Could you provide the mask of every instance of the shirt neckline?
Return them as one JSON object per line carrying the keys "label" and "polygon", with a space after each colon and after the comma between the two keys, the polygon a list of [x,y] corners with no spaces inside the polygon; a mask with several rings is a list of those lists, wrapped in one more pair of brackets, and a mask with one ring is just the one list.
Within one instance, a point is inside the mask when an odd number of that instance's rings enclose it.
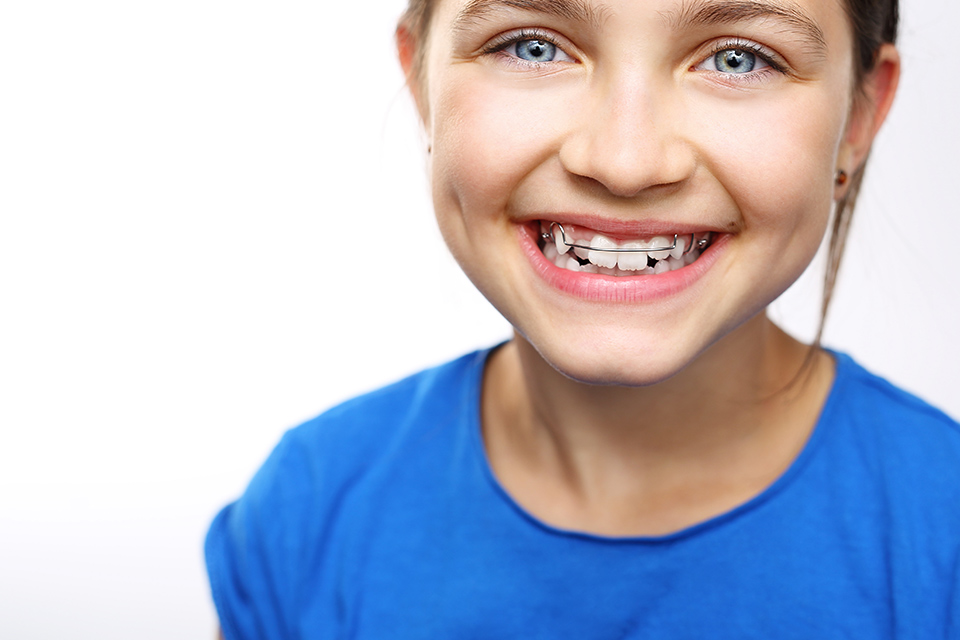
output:
{"label": "shirt neckline", "polygon": [[619,544],[654,545],[671,543],[700,537],[748,516],[766,503],[774,499],[797,481],[814,457],[830,431],[827,426],[836,422],[833,418],[841,406],[845,388],[855,366],[848,355],[828,349],[823,349],[833,358],[835,365],[834,380],[812,432],[800,453],[780,476],[764,490],[749,500],[723,513],[696,524],[662,536],[609,536],[553,526],[537,518],[518,503],[501,484],[493,472],[483,440],[481,425],[481,397],[483,374],[491,354],[506,343],[501,344],[476,352],[471,367],[467,388],[466,406],[470,407],[467,427],[474,456],[486,484],[493,492],[498,500],[504,503],[525,524],[553,537],[576,539],[601,544]]}

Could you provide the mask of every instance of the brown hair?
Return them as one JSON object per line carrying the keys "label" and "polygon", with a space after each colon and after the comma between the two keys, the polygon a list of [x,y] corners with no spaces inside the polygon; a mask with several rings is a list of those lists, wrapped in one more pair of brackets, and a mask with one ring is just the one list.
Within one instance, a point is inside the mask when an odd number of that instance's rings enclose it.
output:
{"label": "brown hair", "polygon": [[[899,18],[898,0],[846,0],[846,11],[852,25],[855,44],[854,69],[857,92],[862,91],[864,79],[874,67],[878,50],[885,43],[894,43],[897,37]],[[854,169],[849,179],[849,186],[844,195],[837,203],[831,227],[821,303],[821,317],[814,344],[820,344],[827,314],[834,290],[839,269],[866,165],[866,161]]]}
{"label": "brown hair", "polygon": [[[855,89],[859,93],[862,89],[865,78],[874,67],[878,51],[883,44],[896,42],[899,19],[899,0],[845,0],[845,8],[852,26],[855,45],[854,65]],[[814,344],[814,348],[820,344],[827,314],[832,297],[856,202],[862,182],[866,163],[854,169],[848,180],[849,185],[844,195],[837,203],[831,226],[821,306],[821,317]],[[429,36],[429,28],[436,0],[409,0],[407,8],[400,20],[400,24],[405,28],[416,43],[425,43]],[[411,73],[418,78],[422,72],[424,47],[417,45]]]}

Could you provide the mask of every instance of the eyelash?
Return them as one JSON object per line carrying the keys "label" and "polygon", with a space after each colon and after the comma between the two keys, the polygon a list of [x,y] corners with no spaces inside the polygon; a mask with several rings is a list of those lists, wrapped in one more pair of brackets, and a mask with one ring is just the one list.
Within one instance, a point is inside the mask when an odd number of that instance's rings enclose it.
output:
{"label": "eyelash", "polygon": [[[747,51],[759,57],[775,71],[781,73],[788,73],[787,67],[779,58],[776,54],[761,45],[754,42],[737,38],[732,40],[720,41],[713,45],[709,54],[694,66],[698,65],[724,51],[735,49]],[[749,77],[763,71],[742,74]],[[726,76],[735,74],[722,74]]]}
{"label": "eyelash", "polygon": [[[566,53],[568,47],[560,42],[558,38],[547,31],[535,28],[523,28],[518,30],[499,35],[486,44],[479,52],[483,55],[489,55],[499,53],[514,44],[528,40],[541,40],[549,43]],[[526,67],[539,67],[545,64],[552,64],[527,61],[510,56],[509,60],[513,63]]]}

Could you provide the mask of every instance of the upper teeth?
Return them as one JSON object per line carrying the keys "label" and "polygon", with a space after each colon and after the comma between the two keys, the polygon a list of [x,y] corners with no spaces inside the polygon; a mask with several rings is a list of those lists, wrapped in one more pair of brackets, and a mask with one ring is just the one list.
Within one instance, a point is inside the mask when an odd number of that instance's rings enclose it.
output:
{"label": "upper teeth", "polygon": [[[581,270],[588,265],[581,265],[575,258],[564,256],[573,248],[574,255],[606,271],[638,273],[660,273],[689,264],[699,256],[700,251],[707,243],[707,236],[697,241],[693,234],[667,236],[658,236],[648,239],[640,239],[618,242],[600,233],[590,231],[588,236],[568,224],[565,228],[558,223],[543,222],[541,228],[544,239],[553,240],[545,245],[544,252],[548,259],[563,268]],[[648,258],[657,262],[651,267]]]}
{"label": "upper teeth", "polygon": [[688,240],[686,237],[678,237],[674,249],[670,251],[670,256],[674,258],[680,258],[683,254],[686,248],[687,248]]}
{"label": "upper teeth", "polygon": [[[617,255],[617,263],[620,269],[627,270],[641,270],[647,267],[648,263],[648,254],[639,252],[625,252],[627,253],[611,254],[612,255]],[[624,243],[623,248],[641,248],[650,246],[642,241],[632,241]]]}
{"label": "upper teeth", "polygon": [[633,240],[620,244],[604,235],[594,231],[590,241],[572,239],[574,226],[567,230],[560,223],[552,222],[548,227],[546,223],[541,223],[541,234],[544,239],[552,239],[561,255],[566,253],[570,248],[580,248],[588,251],[593,250],[604,252],[634,252],[661,253],[654,259],[661,259],[666,257],[678,246],[679,234],[674,234],[672,238],[664,236],[656,236],[648,241],[639,241]]}
{"label": "upper teeth", "polygon": [[617,266],[618,256],[619,254],[612,251],[619,248],[617,244],[612,240],[600,234],[595,234],[589,244],[591,248],[586,257],[590,262],[599,266],[610,268]]}

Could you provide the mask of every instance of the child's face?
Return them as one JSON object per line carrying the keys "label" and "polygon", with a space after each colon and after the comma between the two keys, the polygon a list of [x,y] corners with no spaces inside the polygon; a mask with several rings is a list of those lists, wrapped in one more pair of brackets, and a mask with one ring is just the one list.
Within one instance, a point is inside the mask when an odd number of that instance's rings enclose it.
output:
{"label": "child's face", "polygon": [[[434,16],[426,56],[424,101],[421,105],[432,147],[431,174],[436,213],[445,239],[469,278],[549,363],[573,378],[596,383],[649,384],[673,375],[734,330],[748,344],[757,322],[744,324],[780,295],[809,264],[822,238],[836,191],[834,176],[839,167],[851,170],[846,130],[852,95],[852,38],[841,0],[764,0],[748,3],[710,0],[441,0]],[[710,241],[693,264],[665,260],[672,272],[627,276],[579,271],[568,256],[543,255],[541,227],[557,221],[589,243],[597,232],[619,244],[661,237]],[[611,257],[596,254],[595,260],[608,265]]]}

